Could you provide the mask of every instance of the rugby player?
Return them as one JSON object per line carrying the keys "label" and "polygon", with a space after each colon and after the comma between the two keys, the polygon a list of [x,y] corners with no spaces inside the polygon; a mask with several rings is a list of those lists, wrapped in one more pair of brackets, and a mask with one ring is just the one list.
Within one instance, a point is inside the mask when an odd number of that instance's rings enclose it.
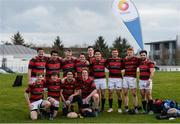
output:
{"label": "rugby player", "polygon": [[51,77],[50,79],[46,81],[46,87],[48,92],[47,95],[48,96],[47,99],[51,104],[50,111],[50,118],[48,119],[52,120],[56,117],[58,112],[59,106],[60,90],[61,81],[58,77],[59,73],[55,72],[53,72],[51,73]]}
{"label": "rugby player", "polygon": [[[144,111],[145,112],[149,112],[149,114],[153,114],[152,108],[153,104],[152,93],[151,94],[152,88],[152,81],[154,74],[155,69],[154,68],[154,62],[153,62],[147,58],[147,52],[146,50],[142,50],[140,53],[140,57],[141,59],[139,67],[140,75],[139,86],[142,99],[142,103]],[[147,108],[147,102],[148,104],[148,111]],[[147,101],[146,99],[147,97]]]}
{"label": "rugby player", "polygon": [[94,106],[93,107],[95,111],[99,111],[99,96],[96,89],[96,86],[92,77],[89,77],[89,73],[87,68],[83,68],[81,73],[82,75],[82,77],[80,81],[79,82],[80,87],[81,89],[81,93],[84,106],[85,105],[89,105],[90,107],[92,103],[92,101]]}
{"label": "rugby player", "polygon": [[84,53],[82,53],[79,55],[79,59],[76,61],[75,66],[76,72],[76,76],[77,78],[81,78],[82,73],[81,75],[81,73],[83,68],[88,68],[89,70],[89,61],[87,61]]}
{"label": "rugby player", "polygon": [[44,50],[42,48],[38,48],[37,51],[38,55],[30,60],[29,62],[28,71],[28,84],[30,84],[36,80],[36,74],[38,73],[42,73],[44,76],[45,72],[45,66],[48,59],[48,57],[44,56]]}
{"label": "rugby player", "polygon": [[128,91],[130,88],[132,96],[133,100],[134,109],[136,114],[138,113],[138,107],[137,90],[137,84],[136,79],[137,69],[139,65],[139,58],[138,58],[134,56],[134,52],[133,48],[128,48],[127,51],[127,55],[123,60],[123,68],[125,72],[124,71],[123,84],[123,88],[124,98],[125,112],[128,112],[129,111],[128,104],[129,101],[128,96]]}
{"label": "rugby player", "polygon": [[65,51],[65,57],[66,58],[62,59],[62,65],[63,77],[66,77],[67,72],[69,71],[73,72],[74,75],[75,71],[75,68],[76,58],[72,56],[72,51],[73,50],[69,49]]}
{"label": "rugby player", "polygon": [[102,55],[100,50],[96,50],[94,51],[95,53],[95,59],[93,59],[91,64],[90,64],[93,74],[95,85],[96,83],[96,88],[98,92],[99,96],[100,96],[101,93],[101,109],[102,113],[104,111],[105,101],[106,99],[105,98],[106,82],[105,68],[106,66],[106,60],[102,58]]}
{"label": "rugby player", "polygon": [[61,64],[62,61],[60,57],[58,56],[58,52],[54,50],[51,51],[51,56],[47,62],[46,63],[46,80],[49,80],[51,77],[52,72],[56,72],[59,78],[60,68],[61,70],[61,66],[62,62]]}
{"label": "rugby player", "polygon": [[107,67],[109,71],[108,90],[109,88],[109,110],[106,112],[112,112],[113,110],[112,106],[113,104],[113,90],[116,90],[116,92],[118,100],[117,99],[118,103],[118,112],[121,113],[122,113],[121,105],[122,103],[122,75],[121,71],[122,69],[122,59],[118,57],[119,55],[118,51],[117,49],[113,49],[111,53],[112,55],[112,57],[107,59]]}
{"label": "rugby player", "polygon": [[49,108],[51,104],[49,101],[45,100],[43,100],[44,93],[45,83],[44,79],[42,74],[39,73],[38,72],[36,78],[38,79],[27,86],[29,87],[27,88],[24,95],[30,111],[30,118],[33,120],[37,120],[38,118],[38,112],[41,112],[44,108],[45,110]]}
{"label": "rugby player", "polygon": [[[71,112],[74,111],[73,108],[72,104],[77,101],[78,102],[78,106],[79,110],[79,112],[82,104],[82,99],[80,95],[80,88],[78,87],[78,83],[76,81],[73,77],[73,73],[72,71],[68,71],[67,73],[67,77],[61,82],[61,88],[60,95],[62,99],[63,103],[63,114],[65,117],[71,110]],[[70,111],[69,110],[70,108]]]}

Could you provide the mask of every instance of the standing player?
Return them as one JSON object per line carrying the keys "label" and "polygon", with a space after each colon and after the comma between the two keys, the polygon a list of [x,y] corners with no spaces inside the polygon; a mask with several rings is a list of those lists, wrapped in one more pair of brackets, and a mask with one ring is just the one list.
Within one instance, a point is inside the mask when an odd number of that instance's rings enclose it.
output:
{"label": "standing player", "polygon": [[28,70],[28,84],[30,84],[36,80],[36,74],[38,73],[45,74],[45,66],[48,59],[48,57],[44,56],[44,50],[42,48],[38,48],[37,52],[38,54],[39,55],[35,57],[30,60]]}
{"label": "standing player", "polygon": [[65,57],[62,61],[62,65],[63,75],[65,77],[68,71],[74,72],[73,73],[74,75],[75,71],[75,65],[76,61],[75,57],[72,56],[72,50],[68,49],[69,50],[65,51]]}
{"label": "standing player", "polygon": [[61,67],[61,60],[59,56],[58,58],[58,52],[54,50],[52,51],[51,52],[51,56],[47,62],[46,63],[46,80],[49,80],[51,77],[52,72],[56,72],[58,75],[59,78],[59,75]]}
{"label": "standing player", "polygon": [[123,88],[124,98],[125,112],[128,112],[129,111],[128,104],[129,101],[128,96],[128,90],[130,89],[132,94],[134,109],[135,107],[135,113],[138,113],[138,106],[137,91],[136,92],[137,88],[137,84],[136,79],[137,69],[139,65],[139,58],[138,58],[134,56],[134,52],[133,48],[129,48],[127,51],[127,56],[124,58],[123,63],[123,68],[125,71],[123,79]]}
{"label": "standing player", "polygon": [[88,68],[89,70],[89,62],[87,61],[84,53],[82,53],[79,55],[79,59],[76,61],[75,66],[76,74],[77,78],[81,78],[82,73],[81,75],[81,73],[83,68]]}
{"label": "standing player", "polygon": [[[95,59],[94,54],[94,50],[92,46],[88,46],[87,51],[87,57],[86,57],[90,64],[91,62],[92,64],[92,60]],[[89,76],[93,77],[93,73],[90,67],[89,72]]]}
{"label": "standing player", "polygon": [[61,89],[60,93],[63,103],[63,115],[67,116],[66,115],[68,114],[69,110],[70,107],[71,111],[74,111],[72,107],[72,104],[77,101],[78,102],[78,106],[79,110],[79,112],[82,104],[82,99],[79,94],[80,94],[80,88],[78,86],[78,82],[77,84],[76,80],[74,80],[73,76],[73,72],[69,71],[67,73],[67,77],[62,81],[61,85]]}
{"label": "standing player", "polygon": [[60,90],[60,86],[61,82],[59,78],[58,79],[59,73],[55,72],[53,72],[51,73],[51,77],[50,79],[46,81],[46,85],[48,92],[48,98],[47,98],[50,103],[51,103],[50,112],[50,118],[48,119],[52,120],[56,117],[58,112],[59,106]]}
{"label": "standing player", "polygon": [[112,52],[112,58],[107,59],[107,67],[109,71],[109,79],[108,83],[109,95],[109,108],[108,112],[112,112],[113,110],[112,106],[113,102],[113,89],[117,90],[116,91],[116,92],[118,99],[118,112],[121,113],[122,113],[121,107],[122,101],[122,93],[121,95],[122,87],[122,76],[121,72],[122,68],[122,59],[118,57],[119,55],[118,51],[117,49],[113,49]]}
{"label": "standing player", "polygon": [[146,106],[147,104],[146,97],[148,101],[148,105],[149,111],[148,109],[149,114],[153,114],[152,107],[153,102],[151,93],[152,89],[152,79],[154,75],[154,63],[148,59],[147,58],[147,51],[143,50],[140,53],[141,60],[140,63],[139,67],[140,73],[140,78],[139,83],[140,91],[142,99],[142,102],[143,108],[145,112],[147,111]]}
{"label": "standing player", "polygon": [[100,97],[100,92],[101,94],[101,109],[102,113],[104,111],[105,99],[106,82],[105,68],[106,66],[106,60],[102,58],[102,54],[101,54],[100,50],[95,50],[95,59],[92,60],[91,67],[93,73],[94,81],[96,85],[96,88],[98,92],[98,93]]}
{"label": "standing player", "polygon": [[43,100],[44,91],[45,85],[45,80],[44,82],[42,74],[38,74],[38,72],[36,77],[37,79],[36,81],[31,83],[26,90],[24,96],[25,94],[25,98],[30,110],[30,116],[32,120],[37,120],[38,116],[38,110],[46,109],[50,107],[50,105],[51,105],[49,101],[45,100]]}
{"label": "standing player", "polygon": [[92,46],[88,46],[87,50],[88,48],[87,53],[87,60],[91,63],[94,58],[94,50]]}
{"label": "standing player", "polygon": [[95,83],[94,82],[93,78],[89,77],[88,69],[84,69],[86,68],[82,69],[82,77],[80,81],[79,82],[80,87],[81,89],[81,93],[83,101],[83,104],[85,104],[87,105],[88,103],[89,107],[92,101],[94,104],[94,108],[96,112],[99,110],[99,96],[97,92]]}

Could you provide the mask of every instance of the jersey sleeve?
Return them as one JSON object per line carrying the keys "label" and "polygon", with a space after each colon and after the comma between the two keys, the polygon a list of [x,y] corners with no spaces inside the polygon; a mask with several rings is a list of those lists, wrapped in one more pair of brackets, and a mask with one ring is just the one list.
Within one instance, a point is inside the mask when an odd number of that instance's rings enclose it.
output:
{"label": "jersey sleeve", "polygon": [[28,85],[28,87],[25,91],[26,93],[30,93],[32,89],[32,85]]}
{"label": "jersey sleeve", "polygon": [[34,58],[29,61],[28,69],[32,69],[34,67],[35,61],[34,63]]}
{"label": "jersey sleeve", "polygon": [[125,59],[124,57],[121,61],[122,66],[122,70],[125,69]]}
{"label": "jersey sleeve", "polygon": [[75,90],[80,90],[81,88],[80,82],[75,81]]}
{"label": "jersey sleeve", "polygon": [[64,81],[63,83],[61,80],[60,85],[61,90],[65,89],[64,88]]}
{"label": "jersey sleeve", "polygon": [[150,68],[154,68],[155,66],[154,62],[150,61],[149,66]]}
{"label": "jersey sleeve", "polygon": [[106,59],[104,59],[104,65],[107,69],[108,64],[108,60]]}
{"label": "jersey sleeve", "polygon": [[94,81],[92,81],[91,87],[94,91],[96,89],[96,85]]}
{"label": "jersey sleeve", "polygon": [[141,60],[138,56],[137,59],[137,67],[139,67]]}

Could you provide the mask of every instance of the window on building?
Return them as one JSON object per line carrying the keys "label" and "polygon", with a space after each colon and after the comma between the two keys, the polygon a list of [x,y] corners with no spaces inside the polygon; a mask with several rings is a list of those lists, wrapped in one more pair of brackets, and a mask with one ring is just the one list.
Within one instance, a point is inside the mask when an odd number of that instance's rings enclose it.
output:
{"label": "window on building", "polygon": [[158,44],[154,44],[154,50],[160,50],[160,45]]}
{"label": "window on building", "polygon": [[160,56],[158,55],[154,55],[154,59],[159,60],[160,58]]}
{"label": "window on building", "polygon": [[176,44],[177,43],[173,42],[173,49],[176,49]]}
{"label": "window on building", "polygon": [[169,43],[164,43],[164,47],[167,49],[169,49]]}

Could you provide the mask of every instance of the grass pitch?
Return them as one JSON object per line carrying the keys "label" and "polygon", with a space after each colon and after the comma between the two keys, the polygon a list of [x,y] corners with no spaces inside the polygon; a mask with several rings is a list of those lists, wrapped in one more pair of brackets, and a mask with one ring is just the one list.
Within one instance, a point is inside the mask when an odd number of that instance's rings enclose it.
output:
{"label": "grass pitch", "polygon": [[[12,122],[19,123],[29,123],[34,122],[30,120],[29,117],[29,113],[28,108],[26,104],[24,96],[24,92],[27,86],[27,76],[25,73],[23,76],[23,86],[19,87],[12,87],[12,85],[14,81],[17,74],[0,74],[0,123]],[[117,109],[117,102],[115,94],[114,97],[114,102],[113,107],[114,111],[112,113],[108,113],[106,112],[102,113],[97,117],[92,118],[76,119],[69,119],[65,117],[62,116],[61,107],[57,118],[52,121],[47,120],[38,120],[36,121],[35,122],[40,123],[46,122],[53,123],[51,122],[60,123],[134,123],[132,122],[141,123],[180,123],[180,119],[172,120],[171,121],[167,120],[157,120],[154,115],[146,115],[140,114],[136,115],[118,114]],[[178,72],[156,72],[155,75],[153,82],[153,98],[170,99],[176,100],[176,101],[180,102],[180,73]],[[108,108],[108,98],[106,101],[106,111]],[[141,104],[140,97],[139,98],[139,104]],[[130,104],[130,107],[132,107],[132,104]],[[130,103],[132,103],[131,100],[130,98]],[[139,97],[139,93],[138,91],[138,95]]]}

